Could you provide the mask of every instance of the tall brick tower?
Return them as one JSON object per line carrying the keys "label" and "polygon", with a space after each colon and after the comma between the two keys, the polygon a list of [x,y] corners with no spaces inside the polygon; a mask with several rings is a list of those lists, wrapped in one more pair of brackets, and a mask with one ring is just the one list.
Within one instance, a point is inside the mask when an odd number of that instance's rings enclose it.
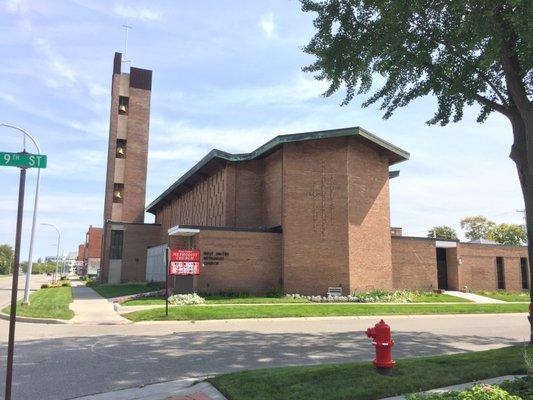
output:
{"label": "tall brick tower", "polygon": [[110,121],[104,212],[104,230],[101,263],[101,279],[107,281],[116,281],[121,279],[122,261],[122,250],[124,238],[124,224],[140,224],[144,223],[149,127],[152,71],[138,68],[131,67],[129,72],[122,72],[122,53],[115,53],[113,68]]}
{"label": "tall brick tower", "polygon": [[149,130],[150,106],[152,71],[132,67],[129,73],[121,73],[122,53],[115,53],[113,71],[109,138],[104,213],[104,221],[128,222],[143,223],[144,218]]}

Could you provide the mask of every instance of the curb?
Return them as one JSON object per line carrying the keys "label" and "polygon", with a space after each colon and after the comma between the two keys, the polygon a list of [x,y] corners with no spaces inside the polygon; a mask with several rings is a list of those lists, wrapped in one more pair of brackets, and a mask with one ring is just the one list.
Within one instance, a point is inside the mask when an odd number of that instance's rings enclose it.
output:
{"label": "curb", "polygon": [[[16,316],[16,321],[19,322],[35,323],[56,324],[71,324],[70,320],[51,319],[47,318],[37,318],[21,316]],[[6,320],[10,321],[10,315],[0,312],[0,319]],[[3,309],[5,306],[1,308]]]}

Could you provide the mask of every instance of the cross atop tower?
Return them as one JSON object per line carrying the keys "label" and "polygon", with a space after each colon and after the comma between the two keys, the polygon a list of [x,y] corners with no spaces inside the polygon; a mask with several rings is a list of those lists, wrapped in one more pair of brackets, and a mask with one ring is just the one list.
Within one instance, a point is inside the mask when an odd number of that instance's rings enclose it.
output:
{"label": "cross atop tower", "polygon": [[132,29],[132,26],[125,24],[123,24],[122,27],[123,27],[125,31],[125,35],[124,54],[124,58],[122,61],[122,63],[127,63],[131,65],[131,60],[129,60],[127,55],[128,41],[128,34],[130,29]]}

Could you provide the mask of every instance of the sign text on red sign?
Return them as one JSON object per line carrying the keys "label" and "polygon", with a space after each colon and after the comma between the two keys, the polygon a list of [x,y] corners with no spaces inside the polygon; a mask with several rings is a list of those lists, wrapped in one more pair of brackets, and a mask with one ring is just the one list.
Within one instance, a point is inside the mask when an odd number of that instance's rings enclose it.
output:
{"label": "sign text on red sign", "polygon": [[200,262],[191,262],[175,261],[171,261],[169,268],[169,275],[200,275]]}
{"label": "sign text on red sign", "polygon": [[200,262],[200,251],[197,249],[171,249],[170,256],[170,261],[193,262]]}

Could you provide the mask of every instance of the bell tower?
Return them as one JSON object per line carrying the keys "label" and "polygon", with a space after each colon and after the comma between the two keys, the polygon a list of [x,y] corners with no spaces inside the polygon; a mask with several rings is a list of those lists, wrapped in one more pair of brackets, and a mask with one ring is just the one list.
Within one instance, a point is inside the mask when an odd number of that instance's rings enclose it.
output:
{"label": "bell tower", "polygon": [[104,224],[108,221],[132,223],[143,223],[145,203],[149,130],[152,71],[131,67],[129,73],[121,71],[122,63],[122,53],[115,53],[113,70],[110,121],[104,212]]}
{"label": "bell tower", "polygon": [[[109,136],[105,193],[102,247],[100,278],[102,282],[118,283],[125,279],[133,268],[126,260],[130,250],[125,251],[128,240],[127,225],[144,223],[147,168],[152,71],[133,67],[127,72],[122,70],[123,61],[121,53],[115,53],[113,68]],[[134,261],[139,260],[141,257],[134,257]],[[123,257],[126,261],[123,266]]]}

